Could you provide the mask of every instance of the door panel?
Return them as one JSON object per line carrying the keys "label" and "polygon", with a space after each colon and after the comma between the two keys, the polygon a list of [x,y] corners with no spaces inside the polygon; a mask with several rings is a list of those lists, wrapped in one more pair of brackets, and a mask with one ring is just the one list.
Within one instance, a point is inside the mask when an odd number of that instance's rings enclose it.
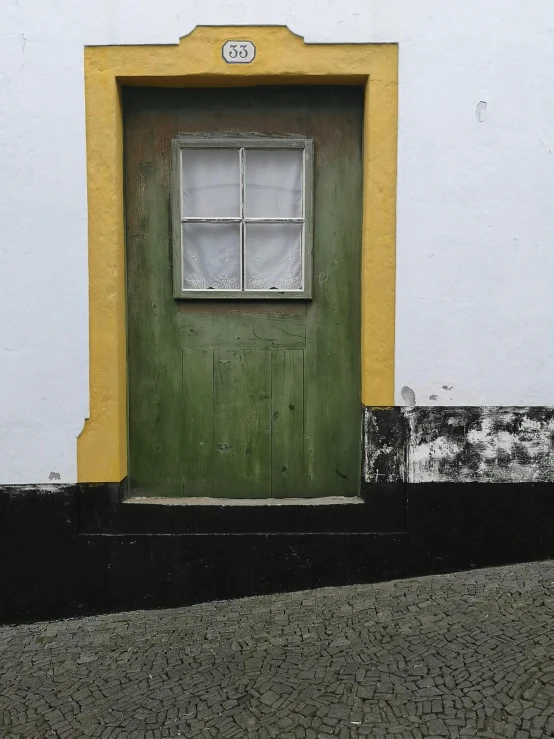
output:
{"label": "door panel", "polygon": [[[214,488],[214,424],[213,420],[214,406],[213,390],[214,386],[214,351],[210,349],[187,349],[182,352],[182,378],[183,400],[179,410],[183,417],[184,431],[183,445],[179,452],[182,462],[182,490],[194,490],[197,496],[213,496]],[[180,477],[176,477],[175,490],[179,490]]]}
{"label": "door panel", "polygon": [[272,446],[271,455],[272,477],[272,494],[276,497],[296,497],[299,490],[305,490],[304,473],[304,351],[298,350],[271,351],[272,363],[271,369],[272,391]]}
{"label": "door panel", "polygon": [[237,351],[215,350],[214,358],[214,483],[219,486],[224,482],[229,497],[264,497],[271,488],[271,357],[269,352],[241,350]]}
{"label": "door panel", "polygon": [[[281,87],[248,89],[124,90],[127,245],[129,412],[129,471],[131,492],[143,495],[242,497],[290,497],[358,494],[360,479],[360,292],[362,90],[351,87]],[[172,295],[171,204],[171,139],[179,133],[226,133],[299,134],[313,138],[315,155],[313,299],[304,303],[270,300],[175,300]]]}

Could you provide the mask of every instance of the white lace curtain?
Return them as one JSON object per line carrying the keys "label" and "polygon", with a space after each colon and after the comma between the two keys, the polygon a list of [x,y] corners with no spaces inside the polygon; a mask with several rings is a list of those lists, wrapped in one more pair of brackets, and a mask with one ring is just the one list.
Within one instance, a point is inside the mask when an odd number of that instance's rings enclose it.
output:
{"label": "white lace curtain", "polygon": [[[182,149],[182,234],[183,288],[195,290],[301,290],[303,286],[302,247],[303,151],[298,149],[245,149],[244,154],[244,188],[241,185],[239,149]],[[296,219],[291,222],[273,223],[263,219]],[[209,219],[229,219],[228,222],[214,222]],[[199,223],[185,219],[202,219]]]}

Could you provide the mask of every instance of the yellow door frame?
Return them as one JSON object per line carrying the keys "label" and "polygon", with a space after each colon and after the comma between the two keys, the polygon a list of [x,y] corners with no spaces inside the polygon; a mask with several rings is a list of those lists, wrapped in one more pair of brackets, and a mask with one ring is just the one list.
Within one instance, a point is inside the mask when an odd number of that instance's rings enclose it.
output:
{"label": "yellow door frame", "polygon": [[[363,194],[361,335],[362,359],[361,373],[362,403],[371,406],[393,406],[394,378],[396,172],[398,113],[398,47],[394,44],[307,44],[284,27],[232,27],[198,27],[177,45],[86,47],[84,57],[85,79],[89,253],[90,415],[78,440],[78,479],[82,482],[119,482],[127,473],[127,421],[124,224],[123,191],[123,129],[120,90],[125,85],[180,87],[236,86],[266,84],[360,84],[365,86],[364,123],[364,179]],[[222,57],[222,46],[227,40],[251,40],[256,46],[255,60],[248,64],[227,64]]]}

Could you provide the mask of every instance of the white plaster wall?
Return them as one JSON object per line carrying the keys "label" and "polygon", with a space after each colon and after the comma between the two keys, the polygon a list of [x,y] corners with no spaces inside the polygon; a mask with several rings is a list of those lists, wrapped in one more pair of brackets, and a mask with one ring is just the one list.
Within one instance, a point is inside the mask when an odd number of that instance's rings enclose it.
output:
{"label": "white plaster wall", "polygon": [[[90,4],[73,0],[0,0],[0,483],[70,482],[76,480],[76,441],[88,412],[87,237],[83,71],[83,46],[89,44],[175,43],[197,24],[285,24],[309,42],[398,42],[400,46],[400,110],[398,199],[396,367],[397,404],[554,405],[554,47],[554,4],[539,0],[399,0],[240,0],[96,0]],[[481,100],[487,104],[480,117],[475,110]]]}

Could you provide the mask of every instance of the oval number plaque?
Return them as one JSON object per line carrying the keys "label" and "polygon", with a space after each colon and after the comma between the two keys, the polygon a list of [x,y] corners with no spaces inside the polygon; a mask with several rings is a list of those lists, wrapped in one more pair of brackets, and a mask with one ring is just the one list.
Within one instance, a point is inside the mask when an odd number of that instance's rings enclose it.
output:
{"label": "oval number plaque", "polygon": [[232,41],[230,40],[225,42],[222,48],[222,54],[223,58],[227,63],[234,64],[245,64],[250,63],[254,60],[256,53],[256,48],[252,41]]}

